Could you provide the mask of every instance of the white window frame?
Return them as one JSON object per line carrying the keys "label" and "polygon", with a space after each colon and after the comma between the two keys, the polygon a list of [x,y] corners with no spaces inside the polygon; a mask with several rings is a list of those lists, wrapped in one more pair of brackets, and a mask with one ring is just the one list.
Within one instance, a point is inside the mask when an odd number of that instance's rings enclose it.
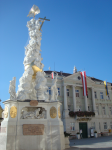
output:
{"label": "white window frame", "polygon": [[51,94],[51,87],[48,87],[48,92],[50,96]]}
{"label": "white window frame", "polygon": [[100,92],[100,99],[104,99],[103,92]]}
{"label": "white window frame", "polygon": [[103,115],[107,115],[106,114],[105,106],[102,107]]}
{"label": "white window frame", "polygon": [[109,115],[112,115],[112,107],[109,107]]}
{"label": "white window frame", "polygon": [[79,97],[79,90],[75,90],[76,96],[77,97]]}
{"label": "white window frame", "polygon": [[79,107],[78,110],[79,111],[81,111],[81,106],[77,106]]}
{"label": "white window frame", "polygon": [[60,92],[60,87],[57,87],[59,97],[61,95]]}
{"label": "white window frame", "polygon": [[70,129],[71,131],[75,131],[75,123],[71,122],[70,125]]}
{"label": "white window frame", "polygon": [[112,129],[112,122],[110,122],[110,129]]}
{"label": "white window frame", "polygon": [[96,106],[96,111],[99,116],[99,106]]}
{"label": "white window frame", "polygon": [[68,97],[70,96],[69,89],[66,89],[67,98]]}
{"label": "white window frame", "polygon": [[102,123],[104,124],[104,130],[107,130],[107,122]]}
{"label": "white window frame", "polygon": [[94,96],[96,100],[97,98],[97,93],[98,92],[94,91]]}
{"label": "white window frame", "polygon": [[71,105],[68,105],[68,109],[70,112],[71,108]]}
{"label": "white window frame", "polygon": [[95,131],[95,122],[91,122],[91,126]]}

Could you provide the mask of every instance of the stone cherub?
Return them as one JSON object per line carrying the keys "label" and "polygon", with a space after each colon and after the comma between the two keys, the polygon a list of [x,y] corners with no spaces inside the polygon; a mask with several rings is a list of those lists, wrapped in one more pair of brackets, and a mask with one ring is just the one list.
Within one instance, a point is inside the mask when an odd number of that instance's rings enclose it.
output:
{"label": "stone cherub", "polygon": [[16,93],[15,89],[16,85],[16,77],[13,77],[13,80],[10,81],[9,91],[10,95],[10,100],[16,100]]}
{"label": "stone cherub", "polygon": [[52,80],[51,93],[51,101],[53,101],[57,100],[58,94],[57,86],[56,86],[58,74],[57,74],[54,80]]}

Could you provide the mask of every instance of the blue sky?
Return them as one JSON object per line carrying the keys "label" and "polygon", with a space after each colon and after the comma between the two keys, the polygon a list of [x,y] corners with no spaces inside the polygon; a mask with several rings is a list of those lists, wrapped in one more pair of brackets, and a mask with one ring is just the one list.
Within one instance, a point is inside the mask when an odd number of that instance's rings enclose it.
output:
{"label": "blue sky", "polygon": [[41,47],[43,60],[44,66],[45,64],[44,70],[48,70],[49,66],[53,71],[55,62],[55,71],[62,71],[68,73],[73,73],[74,64],[79,72],[85,70],[87,75],[93,77],[103,80],[107,80],[108,82],[112,82],[112,64],[111,60],[112,56],[112,0],[0,0],[0,63],[0,71],[1,69],[0,78],[0,97],[2,101],[9,99],[9,92],[8,94],[9,86],[9,81],[15,76],[17,81],[16,84],[16,92],[19,84],[19,80],[22,75],[24,71],[23,60],[25,55],[25,51],[24,47],[28,44],[29,35],[28,34],[28,30],[26,26],[27,22],[31,19],[27,17],[30,9],[34,4],[38,6],[40,10],[40,14],[37,15],[36,18],[43,17],[50,19],[50,22],[46,21],[42,28],[42,38]]}

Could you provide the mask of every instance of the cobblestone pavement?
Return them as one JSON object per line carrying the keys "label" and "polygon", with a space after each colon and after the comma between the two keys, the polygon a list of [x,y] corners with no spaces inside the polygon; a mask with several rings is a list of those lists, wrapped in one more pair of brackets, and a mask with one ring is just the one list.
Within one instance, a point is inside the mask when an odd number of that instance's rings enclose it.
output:
{"label": "cobblestone pavement", "polygon": [[70,145],[71,147],[65,150],[112,150],[112,136],[104,136],[106,137],[91,138],[82,139],[78,140],[79,139],[71,140],[70,141]]}

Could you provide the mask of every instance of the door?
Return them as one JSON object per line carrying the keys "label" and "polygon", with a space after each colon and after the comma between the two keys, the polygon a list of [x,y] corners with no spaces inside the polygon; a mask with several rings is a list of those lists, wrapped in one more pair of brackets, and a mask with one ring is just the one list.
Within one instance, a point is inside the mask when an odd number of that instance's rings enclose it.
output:
{"label": "door", "polygon": [[79,131],[82,130],[82,138],[87,138],[87,123],[79,123]]}

